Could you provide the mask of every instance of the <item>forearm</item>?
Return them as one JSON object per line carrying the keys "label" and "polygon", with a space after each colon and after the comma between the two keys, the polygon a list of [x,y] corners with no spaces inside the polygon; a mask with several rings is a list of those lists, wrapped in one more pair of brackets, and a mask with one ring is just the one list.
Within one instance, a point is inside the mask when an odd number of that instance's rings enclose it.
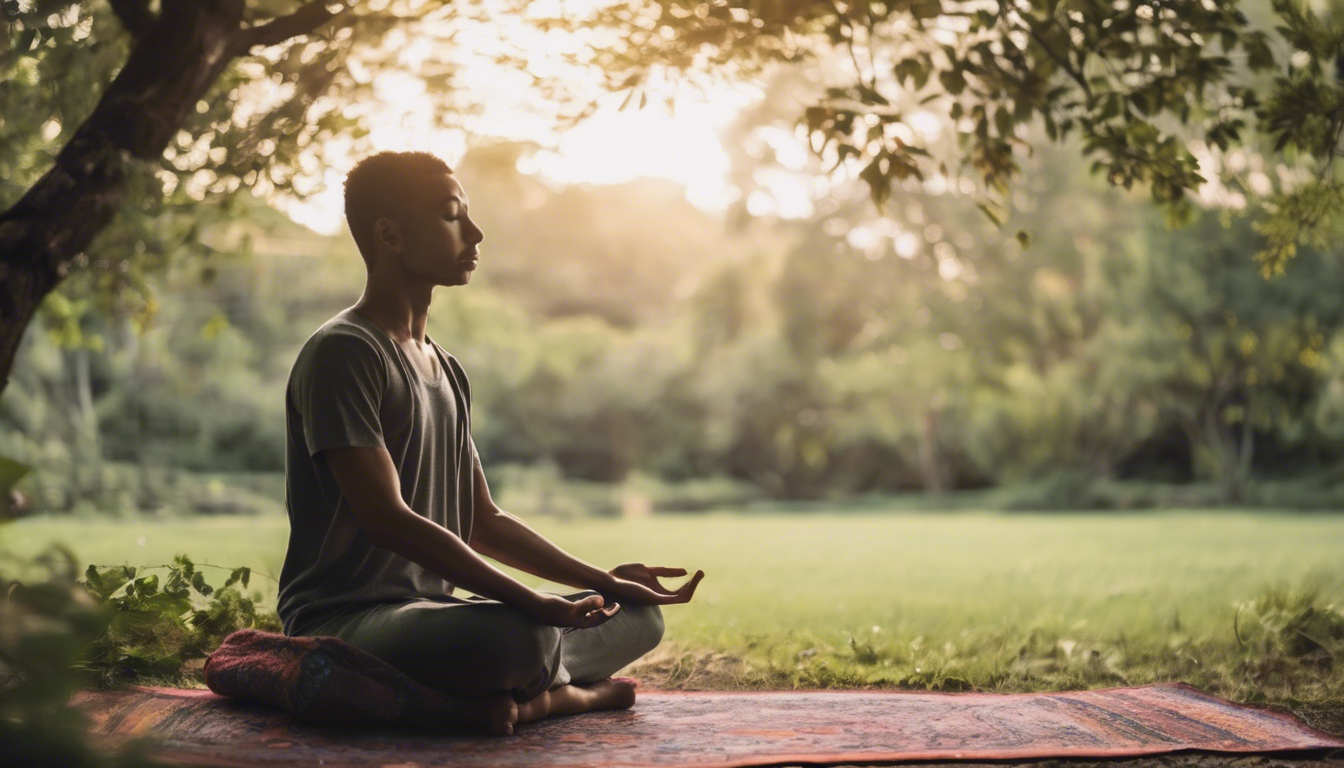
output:
{"label": "forearm", "polygon": [[501,510],[489,518],[473,535],[472,546],[481,552],[509,566],[557,583],[582,589],[604,589],[611,580],[609,573],[565,552],[515,516]]}
{"label": "forearm", "polygon": [[396,553],[441,576],[455,585],[481,596],[497,600],[527,610],[537,600],[538,593],[497,568],[480,556],[454,533],[414,513],[397,516],[395,524],[380,532],[374,544]]}

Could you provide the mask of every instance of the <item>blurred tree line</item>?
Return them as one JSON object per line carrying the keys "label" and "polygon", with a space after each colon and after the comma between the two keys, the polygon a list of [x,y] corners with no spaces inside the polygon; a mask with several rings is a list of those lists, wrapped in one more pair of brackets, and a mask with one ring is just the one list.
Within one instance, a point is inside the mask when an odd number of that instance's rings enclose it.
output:
{"label": "blurred tree line", "polygon": [[[772,498],[813,498],[835,493],[1037,487],[1030,503],[1105,504],[1094,485],[1122,481],[1205,483],[1220,503],[1264,500],[1255,483],[1283,475],[1329,490],[1337,473],[1341,386],[1335,298],[1338,120],[1321,121],[1341,91],[1329,64],[1342,60],[1335,5],[1309,12],[1288,0],[1222,6],[1043,1],[992,12],[965,3],[851,4],[615,3],[592,19],[528,17],[542,29],[618,28],[614,50],[591,49],[608,87],[646,104],[652,72],[761,75],[770,95],[740,122],[728,144],[742,198],[724,222],[687,206],[677,188],[652,181],[612,188],[551,189],[517,170],[524,144],[475,148],[460,167],[488,232],[482,278],[468,291],[442,291],[430,334],[463,359],[477,386],[477,440],[492,463],[541,466],[570,478],[609,483],[647,476],[671,483],[722,475]],[[490,19],[431,2],[394,3],[385,14],[320,3],[230,3],[219,19],[197,4],[1,3],[11,43],[0,55],[0,102],[42,104],[0,120],[0,186],[13,265],[5,290],[20,290],[34,238],[63,232],[47,246],[58,276],[42,271],[0,336],[26,338],[0,411],[0,454],[38,468],[25,482],[32,508],[157,508],[180,495],[179,471],[211,475],[191,507],[227,510],[218,475],[260,476],[248,489],[274,500],[283,466],[283,385],[297,348],[317,324],[358,297],[362,275],[349,240],[305,233],[247,194],[309,194],[327,141],[366,135],[372,72],[410,68],[433,87],[436,120],[447,124],[471,111],[452,83],[451,60],[402,60],[409,28],[425,46]],[[812,179],[813,215],[780,220],[767,179],[782,169]],[[1302,239],[1313,243],[1291,274],[1260,281],[1252,255],[1281,270]],[[202,55],[191,35],[157,33],[189,28],[228,43],[223,58]],[[783,162],[781,136],[806,139],[806,164]],[[55,194],[65,173],[91,213]],[[1135,181],[1170,209],[1155,215],[1130,188]],[[39,323],[23,329],[33,297],[43,298]],[[152,162],[123,165],[108,143]],[[199,68],[190,88],[157,88]],[[183,67],[147,65],[170,48]],[[921,109],[940,126],[927,133],[916,120]],[[1270,213],[1248,225],[1249,201]],[[123,97],[172,91],[167,102]],[[1168,232],[1160,215],[1190,227]]]}
{"label": "blurred tree line", "polygon": [[[569,479],[616,483],[643,476],[671,483],[724,476],[775,499],[806,499],[849,494],[1035,487],[1032,504],[1103,505],[1096,482],[1204,484],[1210,503],[1254,503],[1256,483],[1289,480],[1328,492],[1344,468],[1344,312],[1338,254],[1305,249],[1281,277],[1261,278],[1253,258],[1260,237],[1233,209],[1202,209],[1187,228],[1170,230],[1143,197],[1091,179],[1077,153],[1066,146],[1037,153],[1029,164],[1011,225],[1037,234],[1034,239],[1004,237],[964,195],[911,182],[895,194],[889,216],[874,215],[858,182],[833,188],[809,218],[715,217],[688,205],[677,185],[648,179],[612,187],[556,187],[516,170],[529,145],[499,144],[470,151],[457,166],[486,235],[479,279],[468,288],[439,290],[427,333],[465,363],[475,394],[475,438],[488,466],[552,466]],[[138,334],[131,314],[82,311],[56,292],[31,330],[0,411],[0,454],[36,467],[20,485],[36,509],[159,507],[172,497],[177,473],[284,473],[284,386],[297,349],[320,323],[359,298],[363,266],[348,235],[329,238],[307,231],[258,200],[245,198],[237,214],[214,222],[199,235],[210,257],[177,260],[155,292],[156,319]],[[751,152],[753,129],[743,128],[741,152]],[[276,483],[255,488],[276,499]]]}

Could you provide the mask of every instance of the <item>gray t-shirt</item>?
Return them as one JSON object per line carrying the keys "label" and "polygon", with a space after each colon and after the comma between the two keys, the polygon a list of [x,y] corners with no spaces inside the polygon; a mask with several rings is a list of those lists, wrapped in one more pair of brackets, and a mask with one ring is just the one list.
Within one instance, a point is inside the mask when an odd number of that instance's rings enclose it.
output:
{"label": "gray t-shirt", "polygon": [[455,587],[442,577],[391,551],[373,545],[365,535],[320,452],[326,449],[348,446],[386,447],[398,471],[403,499],[411,509],[469,542],[472,528],[474,469],[479,460],[469,431],[470,392],[467,377],[457,360],[426,335],[440,362],[437,381],[429,381],[384,330],[352,308],[344,309],[317,329],[303,346],[290,373],[286,394],[286,504],[292,530],[280,578],[277,610],[287,635],[295,635],[343,611],[374,604],[417,598],[441,599],[451,595]]}

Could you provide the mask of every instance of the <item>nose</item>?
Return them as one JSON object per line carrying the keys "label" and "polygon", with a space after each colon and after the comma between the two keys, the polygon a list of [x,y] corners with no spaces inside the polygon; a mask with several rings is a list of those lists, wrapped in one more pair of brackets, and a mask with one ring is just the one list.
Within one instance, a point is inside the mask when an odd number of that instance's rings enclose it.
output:
{"label": "nose", "polygon": [[468,227],[465,233],[467,241],[472,244],[476,244],[483,241],[483,232],[473,219],[467,216],[466,220]]}

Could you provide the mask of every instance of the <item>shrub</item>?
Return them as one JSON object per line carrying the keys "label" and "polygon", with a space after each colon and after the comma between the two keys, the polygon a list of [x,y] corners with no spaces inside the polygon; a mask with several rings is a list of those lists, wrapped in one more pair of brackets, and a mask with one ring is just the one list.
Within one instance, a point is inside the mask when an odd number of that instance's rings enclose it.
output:
{"label": "shrub", "polygon": [[[234,630],[249,627],[276,632],[282,631],[274,612],[259,613],[252,598],[245,596],[237,585],[246,588],[251,575],[248,567],[233,568],[222,587],[214,589],[186,555],[177,555],[172,564],[157,566],[88,566],[84,585],[91,595],[109,607],[112,615],[107,629],[93,644],[84,666],[105,686],[132,680],[154,679],[170,683],[183,681],[185,665],[209,655]],[[158,575],[144,572],[156,568],[167,568],[167,580],[161,587]]]}
{"label": "shrub", "polygon": [[139,768],[162,765],[147,758],[147,742],[141,738],[128,741],[118,753],[106,754],[87,743],[85,714],[68,704],[71,696],[90,682],[79,662],[92,642],[106,631],[112,615],[105,606],[99,605],[76,580],[77,570],[72,552],[58,545],[36,557],[33,564],[46,571],[45,577],[26,583],[0,576],[0,689],[0,751],[6,764],[68,768]]}

